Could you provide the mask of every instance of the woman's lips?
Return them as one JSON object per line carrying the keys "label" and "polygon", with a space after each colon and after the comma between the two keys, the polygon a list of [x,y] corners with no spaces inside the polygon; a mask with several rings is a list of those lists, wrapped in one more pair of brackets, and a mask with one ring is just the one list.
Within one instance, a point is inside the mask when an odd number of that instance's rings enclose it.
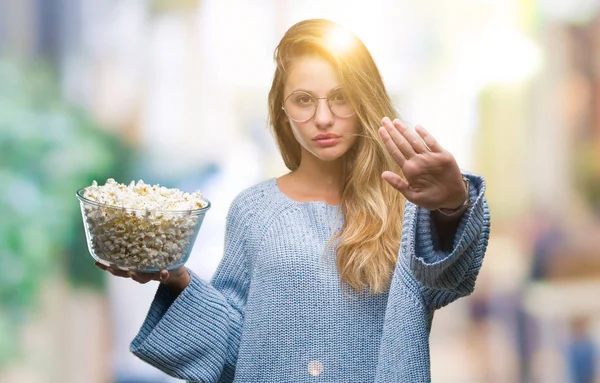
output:
{"label": "woman's lips", "polygon": [[340,140],[341,138],[340,136],[333,134],[319,134],[312,140],[319,146],[324,147],[328,147],[336,145]]}

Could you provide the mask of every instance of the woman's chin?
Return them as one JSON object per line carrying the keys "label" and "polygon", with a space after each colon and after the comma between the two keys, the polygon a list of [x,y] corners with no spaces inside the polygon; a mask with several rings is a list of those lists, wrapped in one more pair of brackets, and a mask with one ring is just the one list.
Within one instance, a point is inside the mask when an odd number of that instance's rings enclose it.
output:
{"label": "woman's chin", "polygon": [[344,153],[340,151],[332,151],[327,153],[321,152],[316,155],[318,159],[324,162],[333,162],[338,160],[342,157]]}
{"label": "woman's chin", "polygon": [[328,147],[323,147],[311,148],[310,153],[319,160],[325,162],[333,162],[338,160],[342,158],[349,148],[345,146],[339,145]]}

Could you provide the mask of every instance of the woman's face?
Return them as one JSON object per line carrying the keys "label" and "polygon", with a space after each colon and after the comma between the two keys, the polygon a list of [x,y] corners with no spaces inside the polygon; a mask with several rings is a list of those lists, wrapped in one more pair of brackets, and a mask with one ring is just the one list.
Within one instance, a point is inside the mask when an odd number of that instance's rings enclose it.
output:
{"label": "woman's face", "polygon": [[302,150],[302,160],[305,161],[310,156],[322,161],[334,161],[340,159],[355,143],[359,129],[357,118],[344,94],[342,85],[333,66],[327,61],[317,56],[309,56],[298,59],[293,65],[288,75],[284,90],[284,106],[292,131]]}

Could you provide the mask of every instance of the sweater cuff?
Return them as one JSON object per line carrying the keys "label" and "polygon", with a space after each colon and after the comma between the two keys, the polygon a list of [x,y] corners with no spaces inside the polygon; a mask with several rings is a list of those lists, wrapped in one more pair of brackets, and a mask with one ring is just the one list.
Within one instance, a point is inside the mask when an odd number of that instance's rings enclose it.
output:
{"label": "sweater cuff", "polygon": [[[462,280],[469,269],[476,251],[476,242],[489,219],[489,213],[485,207],[484,199],[485,183],[482,177],[468,173],[463,175],[469,178],[470,184],[469,192],[472,203],[470,208],[463,214],[454,237],[451,252],[441,250],[432,223],[430,214],[428,210],[415,206],[411,207],[416,209],[416,218],[414,224],[415,244],[411,252],[414,256],[410,257],[410,265],[415,277],[426,286],[441,289],[451,289],[456,287]],[[472,256],[467,256],[467,252]]]}
{"label": "sweater cuff", "polygon": [[147,315],[139,332],[132,342],[130,348],[133,352],[133,348],[141,345],[152,331],[158,324],[169,308],[175,300],[174,295],[162,284],[160,284],[156,292]]}
{"label": "sweater cuff", "polygon": [[130,351],[141,359],[172,376],[182,379],[188,379],[192,376],[209,381],[216,381],[221,374],[227,355],[227,341],[229,334],[228,312],[221,294],[190,271],[190,283],[175,300],[165,286],[160,285],[147,317],[138,334],[131,343]]}

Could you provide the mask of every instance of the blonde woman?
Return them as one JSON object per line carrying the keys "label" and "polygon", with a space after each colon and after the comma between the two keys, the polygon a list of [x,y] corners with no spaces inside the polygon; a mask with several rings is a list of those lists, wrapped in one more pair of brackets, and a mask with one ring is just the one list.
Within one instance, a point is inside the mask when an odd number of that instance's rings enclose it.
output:
{"label": "blonde woman", "polygon": [[240,193],[232,203],[227,221],[224,257],[211,282],[203,281],[186,268],[155,274],[126,273],[108,268],[114,275],[130,277],[141,283],[156,279],[161,282],[144,324],[130,347],[135,355],[173,376],[195,382],[429,382],[430,374],[428,338],[435,310],[471,293],[486,250],[489,233],[489,214],[484,195],[484,180],[478,176],[461,172],[454,158],[423,127],[407,128],[397,117],[372,56],[358,38],[328,20],[307,20],[290,27],[275,51],[276,70],[269,96],[270,124],[289,173],[263,182]]}

